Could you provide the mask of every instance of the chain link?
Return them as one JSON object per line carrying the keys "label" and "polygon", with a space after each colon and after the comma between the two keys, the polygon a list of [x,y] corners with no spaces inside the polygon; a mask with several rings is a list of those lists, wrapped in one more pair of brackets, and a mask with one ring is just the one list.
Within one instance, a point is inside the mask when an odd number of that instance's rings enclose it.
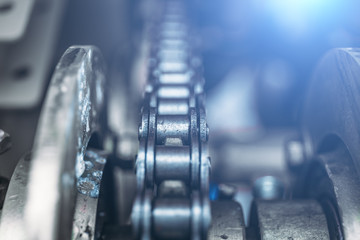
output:
{"label": "chain link", "polygon": [[138,193],[133,207],[132,220],[136,239],[206,239],[211,219],[210,206],[208,196],[210,161],[207,150],[208,128],[205,115],[202,70],[201,61],[194,46],[196,41],[186,21],[185,7],[182,1],[173,0],[164,2],[164,13],[160,18],[160,22],[154,26],[155,35],[151,41],[150,66],[148,84],[146,90],[139,133],[140,146],[136,164],[136,170],[138,186]]}

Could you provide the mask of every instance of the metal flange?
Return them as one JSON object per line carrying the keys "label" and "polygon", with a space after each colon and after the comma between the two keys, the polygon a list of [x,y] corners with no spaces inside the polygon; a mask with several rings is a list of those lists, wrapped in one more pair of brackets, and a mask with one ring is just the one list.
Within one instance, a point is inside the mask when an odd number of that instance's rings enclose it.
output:
{"label": "metal flange", "polygon": [[21,234],[10,238],[15,240],[28,239],[44,240],[55,239],[71,239],[76,197],[76,179],[81,176],[85,169],[84,154],[92,133],[100,128],[99,117],[103,105],[105,74],[105,70],[101,54],[97,48],[92,46],[75,46],[69,48],[61,58],[52,77],[40,118],[31,159],[26,195],[23,199],[23,211],[19,216],[18,221],[21,225]]}
{"label": "metal flange", "polygon": [[302,129],[306,159],[314,160],[307,169],[304,180],[305,195],[317,198],[322,204],[328,218],[332,239],[357,239],[360,235],[360,219],[357,215],[360,211],[360,183],[359,179],[360,161],[360,153],[359,149],[360,143],[359,125],[360,113],[360,49],[346,48],[344,49],[334,49],[328,52],[322,59],[316,69],[307,94],[303,114]]}

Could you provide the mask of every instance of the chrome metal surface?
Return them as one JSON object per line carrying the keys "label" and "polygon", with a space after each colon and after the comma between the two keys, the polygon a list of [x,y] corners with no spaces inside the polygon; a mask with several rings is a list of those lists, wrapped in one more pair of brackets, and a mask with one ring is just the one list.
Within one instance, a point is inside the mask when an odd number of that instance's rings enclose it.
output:
{"label": "chrome metal surface", "polygon": [[[0,35],[0,128],[11,134],[14,148],[5,153],[10,145],[10,136],[0,129],[0,239],[19,240],[107,240],[116,239],[167,240],[184,239],[201,240],[246,239],[250,240],[359,239],[360,233],[360,136],[359,132],[360,49],[336,49],[329,52],[320,62],[309,84],[295,83],[295,78],[304,79],[309,72],[299,73],[291,64],[299,64],[299,69],[305,69],[305,57],[291,51],[285,54],[279,50],[287,45],[297,46],[284,39],[262,42],[258,34],[262,20],[246,12],[248,7],[265,11],[271,4],[227,2],[216,8],[218,1],[157,0],[87,1],[30,0],[24,4],[17,0],[0,0],[0,29],[7,28]],[[91,42],[103,49],[111,70],[107,84],[102,58],[97,47],[75,46],[67,50],[58,65],[49,85],[47,81],[53,54],[72,42]],[[343,33],[340,25],[323,40],[334,42],[338,38],[354,42],[358,37],[347,32],[351,27],[350,22]],[[209,157],[209,130],[205,110],[205,91],[210,96],[212,135],[211,149],[214,162]],[[64,5],[67,10],[59,46],[54,47]],[[291,119],[299,110],[297,101],[305,99],[302,122]],[[10,181],[10,177],[20,155],[33,146],[33,152],[21,158]],[[32,132],[42,107],[34,146]],[[207,16],[208,6],[222,18]],[[301,132],[292,137],[297,124],[301,124]],[[307,87],[309,91],[305,98],[300,92]],[[140,105],[142,105],[139,125],[137,120]],[[197,39],[198,34],[214,38]],[[265,45],[282,46],[267,50]],[[243,24],[237,29],[235,19]],[[274,52],[281,59],[272,60]],[[222,50],[211,52],[215,45]],[[200,51],[204,53],[204,70]],[[18,19],[13,18],[16,12],[21,15]],[[45,87],[49,87],[44,101]],[[284,55],[294,55],[293,60]],[[215,78],[223,78],[222,83]]]}
{"label": "chrome metal surface", "polygon": [[190,239],[189,225],[190,227],[191,212],[190,203],[189,199],[169,198],[162,198],[155,201],[152,214],[153,218],[153,222],[152,224],[155,235],[154,237],[157,239]]}
{"label": "chrome metal surface", "polygon": [[[76,177],[81,176],[85,169],[85,164],[83,158],[88,142],[93,132],[98,129],[98,120],[103,104],[103,87],[105,76],[102,57],[97,48],[89,46],[69,47],[60,60],[51,81],[43,109],[41,114],[36,136],[29,175],[29,183],[27,191],[27,197],[24,204],[24,231],[28,239],[46,240],[53,239],[69,239],[71,235],[72,223],[74,211],[76,192]],[[41,196],[45,191],[47,197]]]}
{"label": "chrome metal surface", "polygon": [[30,154],[28,154],[21,159],[20,159],[11,179],[10,182],[5,199],[4,205],[2,211],[0,225],[0,239],[27,239],[27,235],[26,231],[24,227],[24,219],[27,189],[28,185],[28,178],[31,158]]}
{"label": "chrome metal surface", "polygon": [[191,165],[190,158],[190,150],[188,146],[168,146],[157,146],[155,149],[156,153],[155,174],[156,182],[159,183],[166,180],[181,180],[186,183],[190,183],[190,174],[189,170]]}
{"label": "chrome metal surface", "polygon": [[132,221],[136,238],[141,239],[206,239],[211,219],[208,191],[210,167],[210,161],[207,151],[207,141],[208,129],[206,121],[202,88],[204,83],[201,75],[202,71],[201,64],[194,65],[195,59],[200,60],[197,56],[192,32],[186,22],[185,5],[183,1],[163,1],[163,13],[152,20],[152,33],[150,42],[151,48],[149,57],[152,63],[149,67],[149,76],[139,129],[140,146],[136,164],[136,169],[138,185],[138,194],[132,211]]}
{"label": "chrome metal surface", "polygon": [[72,240],[91,240],[96,239],[100,236],[96,236],[96,227],[102,228],[100,226],[96,226],[96,222],[98,214],[97,210],[100,191],[100,187],[104,169],[106,162],[106,155],[99,151],[91,149],[87,149],[85,153],[84,159],[85,165],[85,170],[83,174],[77,179],[77,187],[78,193],[77,193],[75,210],[72,231]]}

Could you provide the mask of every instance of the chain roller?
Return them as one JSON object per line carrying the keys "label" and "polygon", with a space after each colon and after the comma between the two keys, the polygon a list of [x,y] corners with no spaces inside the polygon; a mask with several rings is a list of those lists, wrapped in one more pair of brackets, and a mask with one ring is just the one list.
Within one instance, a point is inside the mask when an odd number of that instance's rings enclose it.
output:
{"label": "chain roller", "polygon": [[194,36],[186,22],[185,7],[182,1],[173,0],[164,2],[163,14],[160,18],[160,23],[154,25],[153,31],[155,34],[151,40],[149,77],[146,89],[141,121],[139,128],[139,151],[136,164],[136,170],[138,185],[138,192],[133,209],[132,218],[136,239],[206,239],[211,217],[208,195],[210,164],[207,149],[208,129],[205,116],[202,71],[201,62],[196,50]]}

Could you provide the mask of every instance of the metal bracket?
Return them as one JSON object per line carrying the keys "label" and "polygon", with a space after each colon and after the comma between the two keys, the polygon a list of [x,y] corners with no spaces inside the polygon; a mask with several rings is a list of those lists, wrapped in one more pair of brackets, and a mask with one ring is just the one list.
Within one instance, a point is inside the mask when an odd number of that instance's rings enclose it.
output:
{"label": "metal bracket", "polygon": [[27,1],[19,0],[0,0],[0,41],[14,41],[20,39],[24,35],[34,4],[34,0],[25,0]]}
{"label": "metal bracket", "polygon": [[[39,104],[43,94],[50,67],[52,63],[53,52],[58,26],[60,22],[62,10],[66,1],[50,0],[45,1],[37,1],[34,6],[34,10],[29,22],[29,25],[24,35],[19,41],[4,43],[0,44],[0,109],[20,109],[36,107]],[[13,27],[10,21],[2,20],[0,11],[0,35],[1,33],[1,24],[5,23]],[[29,2],[33,2],[30,0],[25,1],[21,1],[22,3]],[[13,0],[12,3],[21,2],[17,0]],[[22,4],[18,4],[20,7]]]}

